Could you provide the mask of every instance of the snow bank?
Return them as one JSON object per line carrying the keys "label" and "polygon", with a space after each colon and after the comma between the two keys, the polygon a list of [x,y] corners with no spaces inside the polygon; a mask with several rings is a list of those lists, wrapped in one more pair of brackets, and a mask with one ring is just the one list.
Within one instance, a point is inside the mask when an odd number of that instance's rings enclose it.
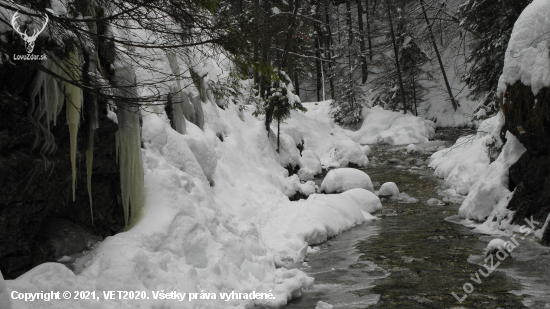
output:
{"label": "snow bank", "polygon": [[360,144],[383,144],[398,145],[427,142],[435,136],[435,124],[428,120],[424,120],[411,114],[404,114],[383,109],[378,106],[371,108],[364,108],[362,113],[364,120],[361,128],[357,131],[347,131],[346,133],[355,141]]}
{"label": "snow bank", "polygon": [[388,196],[395,197],[399,196],[399,190],[396,184],[392,182],[387,182],[383,184],[382,185],[378,193],[379,196]]}
{"label": "snow bank", "polygon": [[370,192],[362,189],[355,189],[344,193],[327,195],[319,194],[313,194],[306,200],[285,203],[278,205],[266,219],[261,228],[261,232],[268,248],[275,254],[281,264],[286,260],[297,262],[303,260],[307,252],[308,246],[323,243],[328,239],[341,233],[346,230],[363,223],[365,219],[364,213],[374,212],[381,207],[370,194],[375,195]]}
{"label": "snow bank", "polygon": [[300,159],[300,169],[298,173],[299,178],[304,181],[313,179],[315,175],[322,173],[322,168],[320,160],[317,154],[311,150],[307,149],[307,150],[302,151],[302,155]]}
{"label": "snow bank", "polygon": [[436,152],[430,157],[429,167],[435,168],[435,174],[437,177],[444,178],[447,186],[455,189],[457,193],[465,195],[469,192],[471,187],[476,183],[489,167],[490,160],[487,151],[487,145],[496,141],[500,141],[499,136],[500,129],[504,123],[504,117],[500,112],[499,114],[486,120],[480,124],[477,134],[459,138],[452,147],[443,149]]}
{"label": "snow bank", "polygon": [[352,168],[341,168],[329,171],[323,180],[320,189],[321,192],[332,193],[340,192],[344,192],[348,190],[356,188],[360,188],[365,189],[370,191],[374,191],[373,185],[369,176],[365,172]]}
{"label": "snow bank", "polygon": [[534,95],[536,95],[540,89],[550,86],[550,59],[549,55],[550,29],[550,3],[546,0],[534,0],[531,4],[526,7],[515,23],[506,52],[503,73],[499,79],[498,92],[503,93],[506,89],[506,85],[511,85],[520,80],[524,85],[531,86]]}
{"label": "snow bank", "polygon": [[[330,101],[324,101],[315,103],[303,103],[303,106],[307,108],[307,112],[303,113],[295,111],[291,111],[291,118],[286,120],[281,126],[281,131],[300,139],[303,140],[305,150],[310,150],[319,157],[323,168],[329,168],[345,167],[352,163],[359,166],[368,166],[368,159],[358,144],[351,139],[341,127],[334,123],[330,115]],[[297,144],[300,141],[296,140]]]}
{"label": "snow bank", "polygon": [[[507,214],[506,208],[508,201],[512,194],[508,189],[508,172],[511,165],[515,163],[526,150],[513,134],[507,132],[506,136],[507,140],[497,160],[492,163],[482,177],[477,181],[459,209],[459,217],[480,221],[484,220],[494,211],[493,217],[499,217],[495,224],[500,224],[503,215]],[[488,224],[493,224],[493,220]]]}
{"label": "snow bank", "polygon": [[315,309],[332,309],[333,307],[333,306],[325,302],[321,301],[319,301],[316,306]]}

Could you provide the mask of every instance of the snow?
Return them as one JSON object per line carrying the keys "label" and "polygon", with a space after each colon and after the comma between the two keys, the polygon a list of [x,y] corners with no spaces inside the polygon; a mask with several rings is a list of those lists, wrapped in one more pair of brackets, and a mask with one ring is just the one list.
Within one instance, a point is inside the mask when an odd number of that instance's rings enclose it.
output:
{"label": "snow", "polygon": [[362,152],[365,156],[369,156],[374,153],[373,152],[369,145],[364,145],[360,147]]}
{"label": "snow", "polygon": [[[89,302],[75,299],[56,302],[34,302],[12,301],[13,308],[181,308],[182,304],[176,300],[153,299],[152,292],[157,291],[189,293],[206,293],[249,292],[273,293],[274,299],[255,300],[235,299],[228,301],[219,299],[185,301],[185,308],[242,308],[255,306],[278,307],[285,305],[289,299],[301,296],[302,289],[311,287],[314,280],[299,270],[282,267],[289,261],[301,261],[308,253],[308,246],[320,243],[368,220],[376,219],[371,213],[381,208],[380,200],[372,193],[363,189],[354,189],[342,194],[314,195],[315,185],[312,181],[301,183],[298,174],[289,177],[285,165],[299,164],[311,174],[319,172],[322,160],[328,165],[368,164],[368,160],[358,144],[354,142],[340,129],[297,113],[288,122],[296,128],[296,134],[281,133],[281,149],[278,154],[274,132],[268,137],[263,122],[232,103],[224,110],[209,102],[201,103],[205,118],[204,130],[190,122],[186,122],[186,135],[173,130],[161,104],[143,112],[142,139],[143,145],[142,154],[144,177],[144,205],[140,219],[128,230],[107,238],[82,260],[76,274],[62,264],[50,263],[39,265],[17,279],[6,281],[7,291],[31,292],[48,291],[96,291],[99,295],[104,291],[145,291],[151,300],[114,299]],[[373,190],[370,178],[361,171],[347,168],[330,171],[335,175],[343,173],[346,179],[339,184],[347,190],[358,186],[349,186],[346,169],[359,173],[359,187]],[[290,202],[287,197],[298,192],[310,197],[306,200]],[[305,149],[300,157],[294,137],[300,138],[302,132]],[[139,80],[145,79],[147,73],[136,70]],[[158,64],[169,70],[165,60],[160,56]],[[223,142],[216,136],[223,133]]]}
{"label": "snow", "polygon": [[406,148],[406,152],[409,154],[418,153],[422,152],[421,148],[418,147],[414,144],[409,144]]}
{"label": "snow", "polygon": [[488,244],[485,251],[489,252],[496,249],[506,249],[507,245],[507,242],[501,239],[498,238],[491,240]]}
{"label": "snow", "polygon": [[[508,171],[511,165],[515,163],[526,150],[513,134],[507,132],[506,136],[507,140],[497,160],[490,164],[487,170],[474,185],[472,189],[459,209],[459,217],[479,221],[485,220],[491,213],[493,218],[498,218],[494,223],[498,225],[507,213],[506,208],[509,199],[512,193],[508,189]],[[492,222],[487,224],[494,224]]]}
{"label": "snow", "polygon": [[345,131],[354,141],[360,144],[383,144],[398,145],[427,142],[435,136],[435,124],[431,121],[422,119],[411,114],[406,114],[385,110],[378,106],[370,108],[364,108],[362,113],[364,121],[360,129],[356,131]]}
{"label": "snow", "polygon": [[305,181],[313,179],[315,175],[322,173],[322,166],[319,158],[317,154],[312,151],[308,149],[303,151],[302,150],[302,155],[300,159],[300,169],[298,172],[299,179]]}
{"label": "snow", "polygon": [[334,144],[334,148],[333,163],[330,164],[330,166],[337,167],[342,167],[349,166],[350,163],[363,167],[365,167],[368,165],[369,161],[367,157],[363,152],[359,145],[355,142],[351,140],[340,140]]}
{"label": "snow", "polygon": [[333,307],[333,306],[325,302],[321,301],[319,301],[316,306],[315,309],[332,309]]}
{"label": "snow", "polygon": [[275,254],[276,264],[283,265],[284,261],[298,262],[302,261],[308,251],[308,246],[322,243],[346,230],[363,223],[365,219],[363,211],[372,209],[371,204],[372,200],[366,201],[358,201],[357,198],[360,193],[325,195],[321,194],[313,194],[306,200],[285,203],[278,205],[272,210],[267,219],[262,225],[260,229],[267,247]]}
{"label": "snow", "polygon": [[330,193],[340,192],[344,192],[348,190],[356,188],[360,188],[368,190],[372,192],[374,191],[373,185],[369,176],[365,172],[352,168],[341,168],[329,171],[323,180],[320,189],[321,192]]}
{"label": "snow", "polygon": [[368,158],[362,151],[360,145],[353,141],[346,134],[345,130],[334,123],[330,116],[330,101],[324,101],[315,103],[303,103],[302,105],[308,109],[306,113],[291,111],[291,118],[286,120],[281,125],[281,131],[292,136],[299,143],[303,141],[304,150],[310,150],[319,157],[321,164],[323,168],[330,168],[345,167],[352,163],[359,166],[368,166]]}
{"label": "snow", "polygon": [[379,196],[385,196],[398,197],[399,195],[399,190],[396,184],[392,182],[387,182],[383,184],[382,185],[378,193]]}
{"label": "snow", "polygon": [[452,147],[439,150],[430,157],[430,162],[428,166],[435,169],[435,174],[437,177],[444,178],[447,186],[456,190],[457,193],[465,195],[469,192],[471,187],[476,183],[489,167],[490,160],[487,151],[487,145],[491,143],[500,141],[499,137],[500,129],[504,123],[504,116],[500,113],[486,120],[480,124],[477,134],[459,138]]}
{"label": "snow", "polygon": [[442,201],[435,198],[430,198],[427,202],[428,205],[433,206],[440,206],[445,205]]}
{"label": "snow", "polygon": [[6,287],[6,284],[0,271],[0,307],[4,309],[10,309],[12,308],[9,293]]}
{"label": "snow", "polygon": [[514,26],[508,46],[506,51],[503,72],[499,80],[498,91],[501,95],[506,89],[506,85],[512,85],[519,80],[525,85],[530,86],[535,95],[544,87],[550,87],[550,59],[549,55],[550,29],[550,3],[546,0],[534,0],[531,4],[526,7],[519,17]]}
{"label": "snow", "polygon": [[360,207],[363,212],[370,214],[374,213],[377,211],[382,209],[382,205],[380,199],[372,192],[364,189],[356,188],[355,189],[351,189],[344,192],[343,195],[351,196]]}

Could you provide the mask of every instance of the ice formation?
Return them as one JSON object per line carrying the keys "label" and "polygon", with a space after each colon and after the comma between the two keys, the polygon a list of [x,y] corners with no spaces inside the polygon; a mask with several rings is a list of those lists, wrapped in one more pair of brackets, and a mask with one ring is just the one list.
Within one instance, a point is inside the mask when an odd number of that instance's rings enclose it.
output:
{"label": "ice formation", "polygon": [[[126,225],[137,219],[140,214],[143,204],[143,166],[141,154],[141,144],[140,111],[138,105],[130,103],[120,103],[118,107],[117,115],[118,119],[119,129],[116,134],[117,154],[117,158],[119,163],[121,187],[125,221]],[[115,81],[119,89],[117,95],[122,98],[134,99],[138,98],[135,86],[135,73],[133,67],[122,59],[115,65]]]}

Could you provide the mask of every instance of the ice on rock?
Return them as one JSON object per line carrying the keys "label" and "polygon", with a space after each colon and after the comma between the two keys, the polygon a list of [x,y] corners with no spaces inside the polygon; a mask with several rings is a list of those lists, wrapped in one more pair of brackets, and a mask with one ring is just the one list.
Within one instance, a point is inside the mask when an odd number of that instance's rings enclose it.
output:
{"label": "ice on rock", "polygon": [[397,186],[394,182],[387,182],[381,185],[378,195],[384,197],[398,197],[399,195],[399,190]]}
{"label": "ice on rock", "polygon": [[311,180],[313,179],[315,175],[322,173],[322,168],[320,160],[318,156],[313,151],[309,150],[304,150],[300,159],[300,169],[298,173],[299,178],[304,181]]}
{"label": "ice on rock", "polygon": [[333,193],[344,192],[348,190],[356,188],[360,188],[368,190],[373,192],[374,190],[370,177],[364,172],[357,169],[351,168],[341,168],[329,171],[323,180],[320,190],[322,192],[329,193]]}

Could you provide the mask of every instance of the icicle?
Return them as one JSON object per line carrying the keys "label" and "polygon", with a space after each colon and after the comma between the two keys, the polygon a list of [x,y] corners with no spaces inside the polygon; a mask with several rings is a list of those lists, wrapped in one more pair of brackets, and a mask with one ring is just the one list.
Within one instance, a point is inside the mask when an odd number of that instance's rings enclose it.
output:
{"label": "icicle", "polygon": [[[73,201],[75,201],[76,173],[76,161],[77,139],[78,130],[80,119],[80,114],[82,107],[82,101],[83,97],[81,88],[67,83],[65,86],[67,120],[69,126],[70,138],[70,156],[72,171],[72,181]],[[65,72],[67,74],[69,73],[73,76],[67,76],[70,80],[77,81],[81,80],[80,59],[78,54],[76,51],[72,51],[67,60],[67,64]]]}
{"label": "icicle", "polygon": [[[29,115],[36,131],[36,137],[33,145],[33,149],[37,147],[40,142],[44,142],[40,148],[40,153],[43,158],[47,169],[50,162],[49,158],[54,154],[56,147],[54,136],[50,133],[50,123],[56,124],[57,115],[61,112],[64,100],[63,87],[63,83],[54,78],[49,74],[39,70],[30,87],[30,96],[31,106],[29,109]],[[51,59],[41,61],[42,66],[46,69],[60,76],[63,74],[62,69]]]}
{"label": "icicle", "polygon": [[181,84],[181,75],[179,66],[176,54],[173,52],[169,52],[166,54],[172,73],[175,75],[176,79],[177,86],[170,89],[173,95],[174,126],[176,131],[184,135],[186,131],[186,126],[184,116],[189,120],[189,115],[183,115],[187,108],[184,108],[183,104],[188,103],[184,101]]}
{"label": "icicle", "polygon": [[[141,154],[141,133],[139,111],[139,106],[121,102],[119,101],[117,114],[119,129],[116,134],[117,154],[117,158],[119,163],[122,198],[126,226],[137,219],[141,211],[143,204],[143,164]],[[137,95],[134,70],[130,64],[122,61],[115,66],[115,81],[117,88],[117,96],[133,99],[137,98]],[[132,216],[130,217],[130,206]]]}
{"label": "icicle", "polygon": [[[87,174],[87,185],[90,207],[91,216],[92,224],[93,226],[93,212],[92,189],[92,168],[93,158],[94,142],[95,130],[99,127],[98,116],[97,98],[94,96],[92,101],[93,107],[93,111],[90,117],[89,131],[88,138],[88,143],[86,152]],[[90,61],[90,71],[95,72],[97,65],[94,61]]]}

